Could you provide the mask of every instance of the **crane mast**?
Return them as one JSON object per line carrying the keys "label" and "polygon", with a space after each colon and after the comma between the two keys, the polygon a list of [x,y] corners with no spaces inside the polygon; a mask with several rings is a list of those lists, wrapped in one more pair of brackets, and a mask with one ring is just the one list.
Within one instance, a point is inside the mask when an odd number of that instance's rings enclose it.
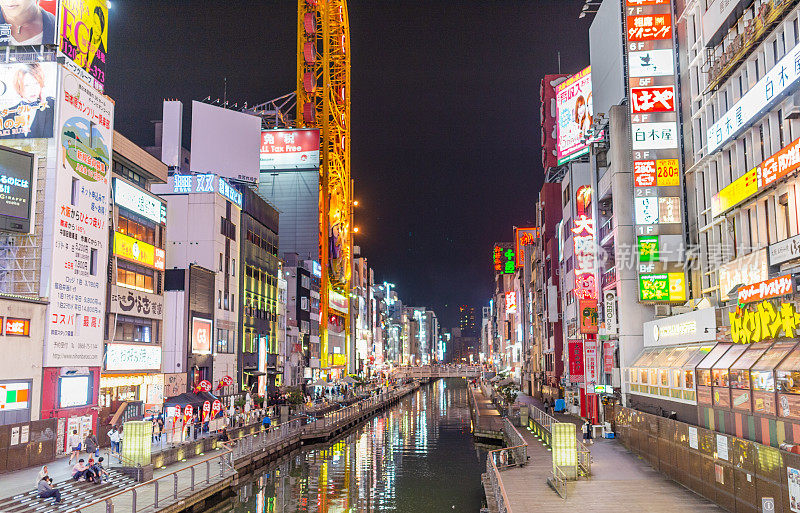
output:
{"label": "crane mast", "polygon": [[[350,174],[350,50],[348,14],[346,0],[298,0],[297,109],[297,127],[318,128],[320,133],[319,208],[319,238],[322,273],[320,285],[320,359],[322,369],[346,368],[351,359],[350,350],[350,315],[330,308],[331,298],[349,313],[353,241],[352,182]],[[329,353],[331,324],[344,330],[344,351]]]}

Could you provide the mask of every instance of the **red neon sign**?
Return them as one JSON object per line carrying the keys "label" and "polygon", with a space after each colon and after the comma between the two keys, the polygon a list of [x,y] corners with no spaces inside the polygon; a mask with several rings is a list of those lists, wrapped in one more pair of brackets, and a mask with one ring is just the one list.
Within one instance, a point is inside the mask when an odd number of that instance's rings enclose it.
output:
{"label": "red neon sign", "polygon": [[673,86],[663,86],[657,87],[631,88],[631,101],[633,113],[671,112],[675,110],[675,98]]}

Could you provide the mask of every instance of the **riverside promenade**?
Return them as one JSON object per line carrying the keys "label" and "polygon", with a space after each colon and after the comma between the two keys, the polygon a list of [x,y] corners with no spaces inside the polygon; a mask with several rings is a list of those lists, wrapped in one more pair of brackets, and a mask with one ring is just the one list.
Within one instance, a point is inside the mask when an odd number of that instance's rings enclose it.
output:
{"label": "riverside promenade", "polygon": [[[203,443],[202,450],[189,451],[179,460],[155,470],[152,479],[136,484],[130,478],[115,470],[109,484],[76,483],[63,475],[68,468],[64,461],[54,464],[53,478],[64,496],[61,505],[52,505],[52,499],[40,499],[34,492],[37,469],[29,469],[0,477],[0,495],[0,511],[18,513],[54,511],[98,513],[112,511],[116,513],[155,512],[178,512],[193,508],[206,508],[208,499],[214,501],[232,491],[242,477],[263,465],[308,443],[315,443],[338,436],[417,389],[421,384],[415,383],[372,395],[344,408],[328,413],[323,417],[304,425],[296,420],[262,431],[252,426],[243,428],[227,444],[210,439]],[[1,487],[4,480],[8,480],[10,487]]]}
{"label": "riverside promenade", "polygon": [[[671,513],[677,511],[706,512],[721,512],[725,510],[653,470],[646,462],[629,452],[619,443],[613,439],[596,439],[593,444],[588,446],[591,456],[591,476],[574,481],[566,481],[565,499],[548,483],[553,473],[552,454],[550,448],[529,429],[519,426],[518,430],[527,444],[527,464],[495,470],[497,486],[491,487],[491,479],[484,480],[490,512],[521,513],[532,511],[547,511],[552,513],[581,511],[586,510],[595,513],[617,513],[623,509],[640,513]],[[576,432],[580,434],[581,419],[570,415],[555,414],[556,422],[570,422],[576,424]],[[531,397],[523,397],[518,403],[525,407],[542,409],[543,405]],[[481,391],[477,390],[476,396],[484,397]],[[493,471],[487,467],[487,473]]]}

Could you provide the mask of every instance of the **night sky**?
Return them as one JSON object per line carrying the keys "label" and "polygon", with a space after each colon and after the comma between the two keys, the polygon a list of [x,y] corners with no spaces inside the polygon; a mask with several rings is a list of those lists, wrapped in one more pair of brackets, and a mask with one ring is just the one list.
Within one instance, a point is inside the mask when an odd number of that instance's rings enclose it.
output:
{"label": "night sky", "polygon": [[[530,223],[543,174],[540,161],[539,84],[543,74],[558,73],[557,51],[561,51],[561,70],[571,74],[588,65],[588,30],[591,17],[577,19],[584,0],[349,0],[352,61],[352,174],[358,201],[356,242],[376,272],[376,279],[395,283],[403,303],[434,308],[446,327],[455,326],[458,303],[479,307],[487,303],[492,290],[491,243],[512,240],[512,226]],[[227,77],[227,98],[233,102],[255,104],[291,92],[296,86],[296,1],[176,0],[112,0],[106,93],[116,100],[115,128],[140,145],[153,145],[152,120],[160,119],[162,98],[183,100],[189,128],[190,100],[223,97],[223,77]]]}

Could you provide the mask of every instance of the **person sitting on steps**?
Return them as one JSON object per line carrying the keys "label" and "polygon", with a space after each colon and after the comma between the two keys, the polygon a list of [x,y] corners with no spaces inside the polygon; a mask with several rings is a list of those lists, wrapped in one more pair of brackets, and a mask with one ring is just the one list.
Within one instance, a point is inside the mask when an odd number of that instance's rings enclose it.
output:
{"label": "person sitting on steps", "polygon": [[37,486],[38,494],[39,498],[54,498],[54,504],[57,504],[61,502],[61,492],[52,485],[52,481],[49,477],[45,476],[38,482]]}

